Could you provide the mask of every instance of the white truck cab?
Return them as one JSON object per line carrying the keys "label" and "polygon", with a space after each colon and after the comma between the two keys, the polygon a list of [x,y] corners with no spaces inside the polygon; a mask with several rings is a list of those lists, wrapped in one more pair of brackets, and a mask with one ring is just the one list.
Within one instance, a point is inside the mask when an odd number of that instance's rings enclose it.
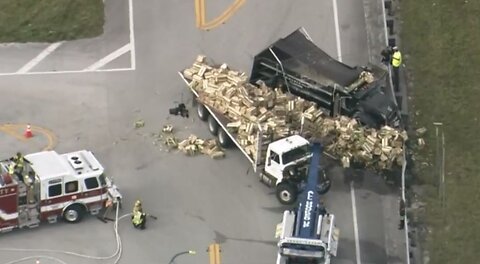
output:
{"label": "white truck cab", "polygon": [[[307,174],[307,166],[312,155],[310,148],[310,142],[299,135],[293,135],[273,142],[268,145],[264,169],[260,174],[261,180],[271,186],[275,186],[278,200],[283,204],[291,204],[295,202],[301,185]],[[319,187],[319,192],[324,193],[329,190],[330,183],[322,169],[321,176],[325,178],[322,182],[322,186]]]}

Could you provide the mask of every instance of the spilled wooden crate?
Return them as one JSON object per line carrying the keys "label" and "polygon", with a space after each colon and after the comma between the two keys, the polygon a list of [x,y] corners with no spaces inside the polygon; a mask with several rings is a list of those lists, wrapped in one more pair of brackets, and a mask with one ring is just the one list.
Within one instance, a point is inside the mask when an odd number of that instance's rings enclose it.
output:
{"label": "spilled wooden crate", "polygon": [[[207,105],[230,120],[226,127],[237,135],[237,140],[251,158],[256,160],[258,140],[257,133],[261,129],[263,137],[261,142],[265,145],[272,141],[294,134],[300,134],[307,138],[330,138],[331,140],[327,143],[326,150],[341,160],[344,167],[349,167],[352,162],[362,163],[371,168],[378,169],[389,169],[395,164],[401,165],[403,158],[403,144],[407,138],[406,132],[397,130],[387,126],[378,130],[364,127],[358,124],[355,119],[343,116],[333,118],[327,115],[313,103],[296,96],[282,92],[280,88],[271,88],[262,83],[256,86],[247,82],[248,76],[243,72],[232,70],[225,64],[215,67],[207,63],[205,56],[199,55],[191,67],[183,71],[184,77],[190,81],[189,86],[199,94],[199,102]],[[263,161],[265,149],[262,147],[260,159]],[[302,119],[304,120],[302,129]]]}

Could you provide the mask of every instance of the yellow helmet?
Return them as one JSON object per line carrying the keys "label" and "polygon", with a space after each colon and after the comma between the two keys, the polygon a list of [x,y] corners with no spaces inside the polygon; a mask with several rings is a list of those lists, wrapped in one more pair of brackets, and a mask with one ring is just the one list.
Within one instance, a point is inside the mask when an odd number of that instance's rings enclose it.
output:
{"label": "yellow helmet", "polygon": [[135,206],[140,206],[141,205],[141,201],[139,200],[138,200],[135,202]]}

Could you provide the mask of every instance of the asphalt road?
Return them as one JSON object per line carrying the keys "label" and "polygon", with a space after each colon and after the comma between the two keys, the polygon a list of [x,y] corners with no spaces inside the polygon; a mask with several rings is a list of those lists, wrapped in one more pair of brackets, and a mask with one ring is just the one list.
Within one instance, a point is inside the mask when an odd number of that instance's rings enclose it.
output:
{"label": "asphalt road", "polygon": [[[1,123],[31,123],[51,129],[57,137],[56,151],[63,152],[85,149],[92,149],[107,169],[108,175],[114,177],[125,198],[123,214],[128,213],[135,200],[140,198],[144,203],[144,209],[157,216],[158,220],[149,219],[147,231],[134,230],[128,220],[121,220],[119,229],[122,237],[123,255],[120,263],[167,263],[174,254],[191,249],[199,252],[194,256],[180,256],[176,263],[208,263],[207,246],[215,241],[222,245],[222,264],[263,264],[274,263],[276,255],[274,232],[284,209],[276,200],[273,191],[262,185],[249,169],[247,160],[238,151],[230,150],[225,160],[213,160],[207,157],[185,157],[182,153],[167,152],[164,147],[154,144],[152,133],[157,133],[165,123],[173,124],[180,135],[187,136],[192,133],[204,137],[210,137],[205,125],[192,114],[190,119],[168,116],[168,109],[178,102],[190,103],[187,91],[176,72],[192,63],[198,53],[206,54],[217,62],[226,62],[232,67],[249,71],[253,56],[268,45],[299,27],[305,27],[316,44],[333,56],[338,54],[332,1],[303,0],[301,4],[287,0],[271,1],[249,0],[223,25],[207,32],[195,28],[194,1],[162,1],[144,0],[135,2],[133,9],[136,51],[136,70],[127,72],[90,73],[0,77],[0,88],[3,99]],[[325,198],[329,210],[336,215],[341,234],[337,263],[402,263],[396,240],[402,234],[396,229],[397,217],[396,196],[377,175],[365,175],[353,182],[356,218],[352,209],[352,194],[350,180],[341,168],[334,167],[330,170],[335,184]],[[105,224],[91,217],[76,225],[60,223],[53,225],[46,224],[34,230],[20,230],[0,235],[0,247],[31,248],[44,248],[73,251],[85,254],[107,256],[115,251],[115,242],[111,224]],[[368,60],[362,1],[339,0],[338,9],[342,59],[349,64],[365,64]],[[9,156],[17,150],[36,151],[39,143],[17,142],[5,134],[0,134],[3,156]],[[19,258],[34,255],[50,255],[46,253],[0,251],[1,263]],[[207,18],[211,19],[227,5],[217,0],[207,0]],[[114,263],[103,260],[91,260],[54,254],[68,263]],[[133,123],[138,119],[145,119],[146,127],[134,130]],[[67,61],[58,55],[50,63],[58,66]],[[98,42],[100,51],[113,44]],[[124,21],[113,13],[106,18]],[[107,8],[112,5],[110,0],[106,0]],[[55,262],[43,259],[42,264]],[[84,48],[80,42],[77,51]]]}

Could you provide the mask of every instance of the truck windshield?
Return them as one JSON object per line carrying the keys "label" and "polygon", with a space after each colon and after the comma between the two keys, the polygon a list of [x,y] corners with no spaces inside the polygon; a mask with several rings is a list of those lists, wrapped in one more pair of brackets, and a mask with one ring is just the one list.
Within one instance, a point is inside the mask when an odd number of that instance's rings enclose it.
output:
{"label": "truck windshield", "polygon": [[282,154],[282,160],[283,164],[287,164],[294,161],[301,159],[309,155],[310,155],[310,146],[308,145],[304,145],[291,150]]}

